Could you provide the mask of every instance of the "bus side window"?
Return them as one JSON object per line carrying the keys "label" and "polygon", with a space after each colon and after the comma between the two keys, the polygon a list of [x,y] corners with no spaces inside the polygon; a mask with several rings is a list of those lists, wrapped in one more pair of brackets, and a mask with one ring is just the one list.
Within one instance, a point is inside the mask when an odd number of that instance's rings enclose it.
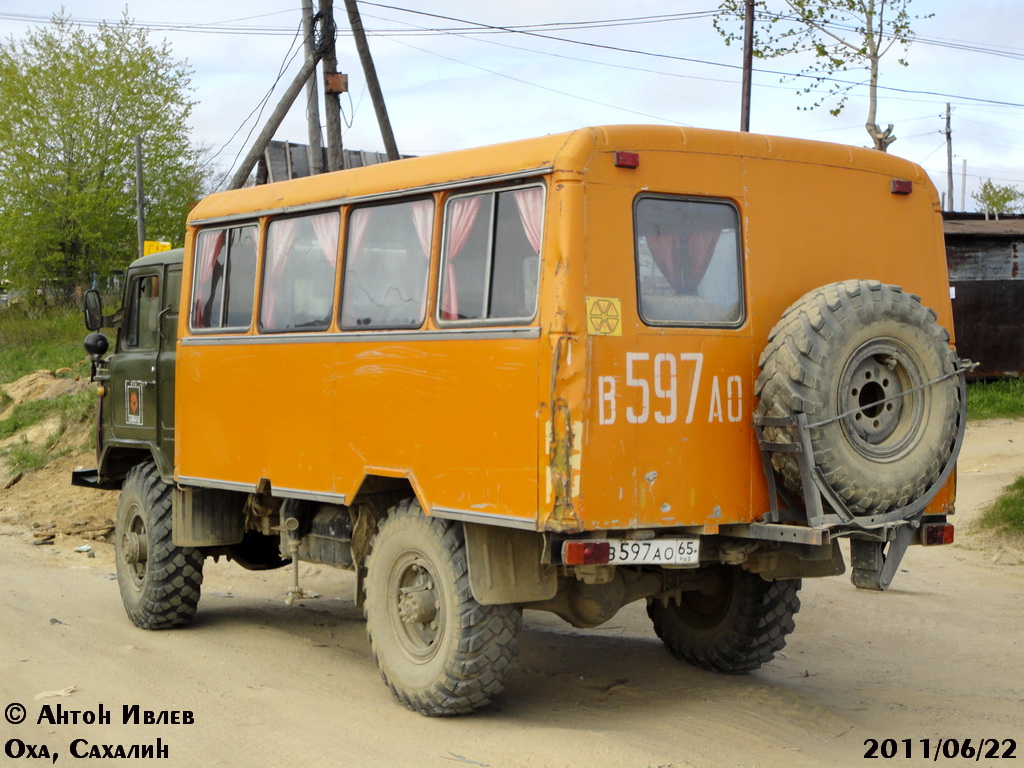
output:
{"label": "bus side window", "polygon": [[195,329],[224,329],[247,330],[251,324],[254,293],[257,249],[257,228],[254,224],[228,229],[203,230],[197,237],[191,326]]}
{"label": "bus side window", "polygon": [[340,214],[337,209],[309,215],[273,219],[268,228],[260,317],[260,331],[282,331],[325,330],[330,323],[333,305],[340,222]]}
{"label": "bus side window", "polygon": [[529,322],[536,312],[544,197],[544,187],[531,186],[514,190],[505,190],[452,197],[447,204],[440,314],[441,320],[495,320]]}
{"label": "bus side window", "polygon": [[427,280],[434,218],[434,203],[432,199],[415,200],[358,207],[350,212],[347,229],[340,327],[346,329],[389,328],[417,328],[424,321]]}

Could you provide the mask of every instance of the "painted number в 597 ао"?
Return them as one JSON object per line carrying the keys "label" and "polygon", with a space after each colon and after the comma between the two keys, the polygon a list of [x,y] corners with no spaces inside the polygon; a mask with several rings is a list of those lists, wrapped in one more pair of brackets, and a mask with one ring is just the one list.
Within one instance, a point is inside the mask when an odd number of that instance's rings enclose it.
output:
{"label": "painted number \u0432 597 \u0430\u043e", "polygon": [[[701,379],[704,355],[700,353],[657,353],[651,362],[650,354],[645,352],[628,352],[625,361],[625,386],[638,391],[640,404],[626,405],[625,418],[629,424],[644,424],[651,420],[659,424],[673,424],[678,420],[679,412],[678,365],[691,365],[693,371],[684,420],[686,424],[693,423],[701,389]],[[707,422],[740,422],[743,417],[743,383],[740,376],[732,375],[726,377],[724,389],[719,376],[715,374],[708,385],[709,408]],[[618,416],[618,379],[614,376],[598,376],[599,425],[611,425],[616,423]]]}

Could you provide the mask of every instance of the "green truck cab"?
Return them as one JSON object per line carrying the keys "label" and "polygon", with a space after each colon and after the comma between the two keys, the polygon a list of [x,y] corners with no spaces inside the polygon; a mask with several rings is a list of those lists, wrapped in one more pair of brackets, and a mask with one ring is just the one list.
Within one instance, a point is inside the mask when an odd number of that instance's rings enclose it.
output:
{"label": "green truck cab", "polygon": [[[163,479],[170,481],[173,477],[174,442],[175,362],[183,250],[177,249],[145,256],[135,261],[127,270],[123,308],[111,316],[103,316],[99,293],[90,290],[86,295],[85,314],[86,326],[92,332],[86,340],[86,350],[92,360],[92,380],[98,383],[96,446],[97,468],[73,472],[72,484],[94,488],[119,489],[126,474],[136,464],[152,459]],[[110,342],[98,332],[101,327],[117,328],[113,354],[107,356]]]}

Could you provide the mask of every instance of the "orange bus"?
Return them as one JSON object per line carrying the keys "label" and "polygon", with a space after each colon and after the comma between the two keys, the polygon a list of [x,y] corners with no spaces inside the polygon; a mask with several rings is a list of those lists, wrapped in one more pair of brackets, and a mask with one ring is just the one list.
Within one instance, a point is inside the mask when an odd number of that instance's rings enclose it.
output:
{"label": "orange bus", "polygon": [[[79,473],[75,482],[123,489],[117,532],[120,588],[131,619],[148,629],[187,623],[197,608],[204,557],[223,553],[249,568],[296,566],[290,600],[303,598],[296,564],[303,559],[353,569],[376,660],[397,699],[425,715],[468,712],[492,700],[511,669],[523,607],[553,611],[576,626],[597,626],[630,601],[645,599],[656,632],[673,655],[726,674],[751,670],[770,660],[793,628],[801,579],[845,571],[840,539],[847,539],[856,586],[886,589],[908,545],[951,542],[955,461],[963,434],[963,364],[955,354],[938,198],[921,167],[876,151],[775,137],[659,126],[616,125],[419,158],[211,195],[189,217],[184,250],[142,258],[129,269],[123,319],[112,355],[95,335],[88,345],[101,391],[97,470]],[[95,296],[87,297],[87,321],[93,331],[106,322]]]}

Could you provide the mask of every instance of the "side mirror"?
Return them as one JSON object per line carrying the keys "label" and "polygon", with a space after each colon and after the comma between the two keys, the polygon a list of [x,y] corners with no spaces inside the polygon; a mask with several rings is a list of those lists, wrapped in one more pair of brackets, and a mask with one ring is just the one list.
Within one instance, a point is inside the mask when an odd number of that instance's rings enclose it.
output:
{"label": "side mirror", "polygon": [[83,310],[86,328],[91,331],[96,332],[102,327],[103,320],[102,309],[102,300],[97,290],[90,290],[85,293]]}

